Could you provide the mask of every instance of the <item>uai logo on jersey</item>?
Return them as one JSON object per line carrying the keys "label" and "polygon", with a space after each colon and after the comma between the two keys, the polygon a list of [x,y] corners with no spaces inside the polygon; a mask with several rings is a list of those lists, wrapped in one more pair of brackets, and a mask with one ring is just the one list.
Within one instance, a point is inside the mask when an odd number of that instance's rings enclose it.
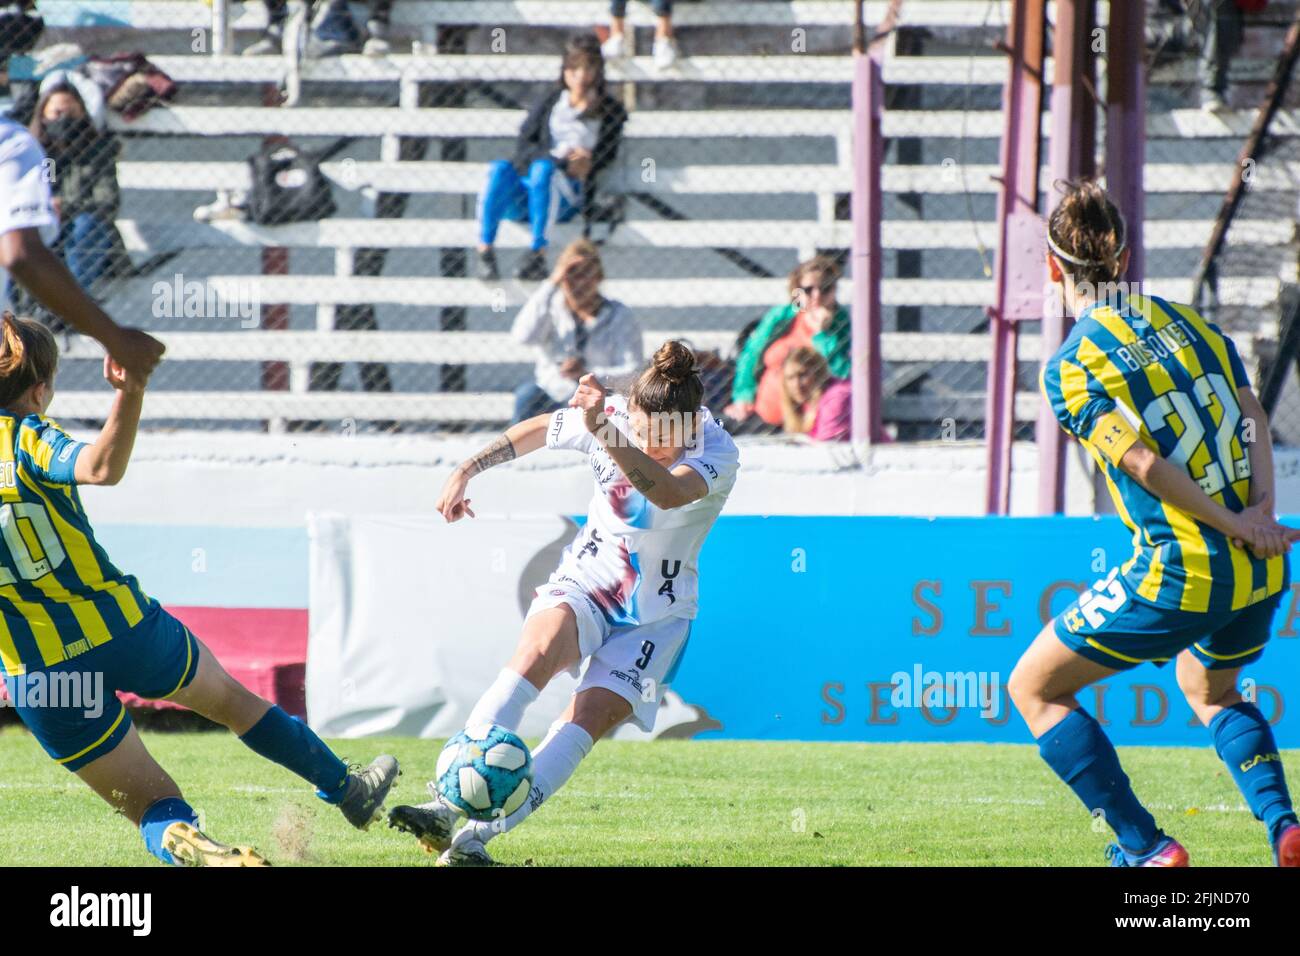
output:
{"label": "uai logo on jersey", "polygon": [[681,567],[681,560],[674,560],[670,566],[668,559],[663,559],[661,566],[661,574],[664,580],[657,592],[660,596],[666,596],[671,604],[675,603],[677,598],[673,590],[673,579],[677,577]]}

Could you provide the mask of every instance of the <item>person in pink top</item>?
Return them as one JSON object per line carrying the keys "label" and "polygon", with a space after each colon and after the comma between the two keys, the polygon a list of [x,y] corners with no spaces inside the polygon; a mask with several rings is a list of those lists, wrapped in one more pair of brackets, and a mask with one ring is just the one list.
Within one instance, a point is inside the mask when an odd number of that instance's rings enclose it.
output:
{"label": "person in pink top", "polygon": [[851,388],[848,380],[832,378],[827,360],[812,346],[802,346],[791,350],[782,364],[782,394],[783,426],[786,434],[805,434],[815,441],[846,441],[850,439],[851,421]]}

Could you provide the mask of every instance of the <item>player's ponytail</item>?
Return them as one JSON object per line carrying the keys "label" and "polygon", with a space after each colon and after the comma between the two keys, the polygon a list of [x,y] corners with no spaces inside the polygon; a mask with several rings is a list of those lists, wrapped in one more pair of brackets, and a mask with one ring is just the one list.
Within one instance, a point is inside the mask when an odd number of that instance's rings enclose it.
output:
{"label": "player's ponytail", "polygon": [[1057,182],[1063,196],[1048,220],[1047,241],[1049,249],[1075,281],[1095,284],[1114,282],[1120,278],[1122,255],[1127,245],[1126,224],[1118,209],[1101,186],[1094,180],[1080,180],[1071,182]]}
{"label": "player's ponytail", "polygon": [[697,360],[693,351],[680,341],[670,340],[658,348],[650,364],[641,374],[633,385],[629,395],[629,404],[648,414],[663,413],[676,413],[684,416],[693,415],[702,403],[704,390],[697,366]]}
{"label": "player's ponytail", "polygon": [[46,326],[30,318],[16,318],[6,310],[3,315],[3,327],[0,333],[0,408],[8,408],[34,384],[53,381],[58,363],[58,347],[55,338]]}

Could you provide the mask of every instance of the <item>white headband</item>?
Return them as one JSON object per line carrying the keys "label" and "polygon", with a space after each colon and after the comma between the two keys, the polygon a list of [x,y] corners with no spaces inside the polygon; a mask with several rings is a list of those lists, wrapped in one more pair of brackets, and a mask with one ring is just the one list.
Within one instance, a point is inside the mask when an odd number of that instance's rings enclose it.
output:
{"label": "white headband", "polygon": [[[1086,267],[1099,267],[1107,264],[1103,262],[1081,259],[1063,250],[1060,245],[1051,237],[1050,224],[1046,234],[1046,241],[1052,252],[1060,258],[1075,265]],[[1120,225],[1120,242],[1116,252],[1117,257],[1127,246],[1127,225],[1122,213],[1119,213]]]}

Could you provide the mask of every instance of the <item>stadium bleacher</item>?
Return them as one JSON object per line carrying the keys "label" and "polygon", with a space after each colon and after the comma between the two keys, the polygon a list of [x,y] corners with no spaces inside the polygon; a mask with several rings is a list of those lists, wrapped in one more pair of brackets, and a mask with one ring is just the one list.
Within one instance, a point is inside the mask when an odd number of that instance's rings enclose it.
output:
{"label": "stadium bleacher", "polygon": [[[502,106],[555,77],[559,37],[604,21],[604,3],[549,0],[474,4],[397,0],[393,32],[422,44],[419,54],[310,60],[172,52],[212,22],[208,5],[187,0],[140,0],[127,6],[89,1],[51,20],[52,32],[92,47],[98,35],[122,45],[119,27],[183,88],[176,104],[112,126],[126,141],[118,172],[125,199],[120,228],[136,261],[170,252],[177,257],[149,275],[119,282],[107,302],[114,315],[159,331],[171,359],[145,412],[152,420],[244,422],[350,417],[460,427],[501,423],[510,411],[510,389],[529,357],[505,332],[528,287],[510,280],[493,287],[456,273],[457,252],[474,245],[473,199],[491,159],[514,137],[523,112]],[[689,56],[680,70],[659,75],[644,56],[608,69],[634,107],[607,191],[645,198],[607,238],[608,293],[634,307],[646,328],[647,348],[671,333],[726,353],[744,322],[785,297],[783,274],[801,257],[849,247],[845,197],[850,185],[849,40],[852,6],[843,2],[684,3],[676,19]],[[991,45],[1004,31],[1007,3],[913,0],[884,65],[886,86],[908,92],[883,114],[886,272],[885,415],[905,437],[931,437],[943,418],[954,418],[976,435],[983,412],[984,308],[991,300],[990,264],[1004,60]],[[1163,295],[1187,299],[1193,270],[1254,113],[1246,108],[1213,115],[1194,108],[1194,64],[1186,58],[1151,72],[1148,165],[1148,284]],[[193,222],[188,210],[221,191],[248,187],[246,156],[271,134],[306,142],[350,136],[354,144],[323,167],[341,204],[336,218],[282,226]],[[1295,214],[1300,161],[1262,162],[1251,187],[1268,213],[1229,237],[1250,244],[1251,267],[1219,281],[1220,322],[1254,337],[1274,335],[1282,288],[1294,279]],[[176,275],[258,304],[287,306],[289,329],[249,329],[221,315],[158,319],[152,306]],[[395,362],[396,394],[311,391],[311,362]],[[1233,75],[1242,107],[1270,71],[1266,52],[1294,5],[1281,4],[1256,25]],[[89,369],[60,391],[58,414],[91,418],[103,402]],[[339,309],[374,305],[382,332],[336,331]],[[232,4],[237,47],[265,24],[261,3]],[[382,276],[355,274],[356,252],[392,249]],[[384,193],[414,197],[402,219],[375,218]],[[403,159],[403,141],[421,139],[457,158]],[[262,362],[287,362],[286,392],[263,389]],[[1291,102],[1273,126],[1278,138],[1300,137],[1300,110]],[[288,275],[264,275],[261,252],[290,249]],[[1036,400],[1026,373],[1017,417],[1032,420]],[[501,248],[523,248],[527,232],[507,223]],[[493,29],[511,30],[508,52],[488,52]],[[1025,336],[1019,350],[1027,370],[1037,356],[1037,338]],[[275,88],[291,90],[293,106],[262,106]],[[807,53],[789,52],[792,29],[808,32]],[[630,23],[647,26],[650,12],[632,5]],[[886,3],[866,3],[868,23],[883,15]],[[553,248],[578,233],[572,226],[556,231]]]}

